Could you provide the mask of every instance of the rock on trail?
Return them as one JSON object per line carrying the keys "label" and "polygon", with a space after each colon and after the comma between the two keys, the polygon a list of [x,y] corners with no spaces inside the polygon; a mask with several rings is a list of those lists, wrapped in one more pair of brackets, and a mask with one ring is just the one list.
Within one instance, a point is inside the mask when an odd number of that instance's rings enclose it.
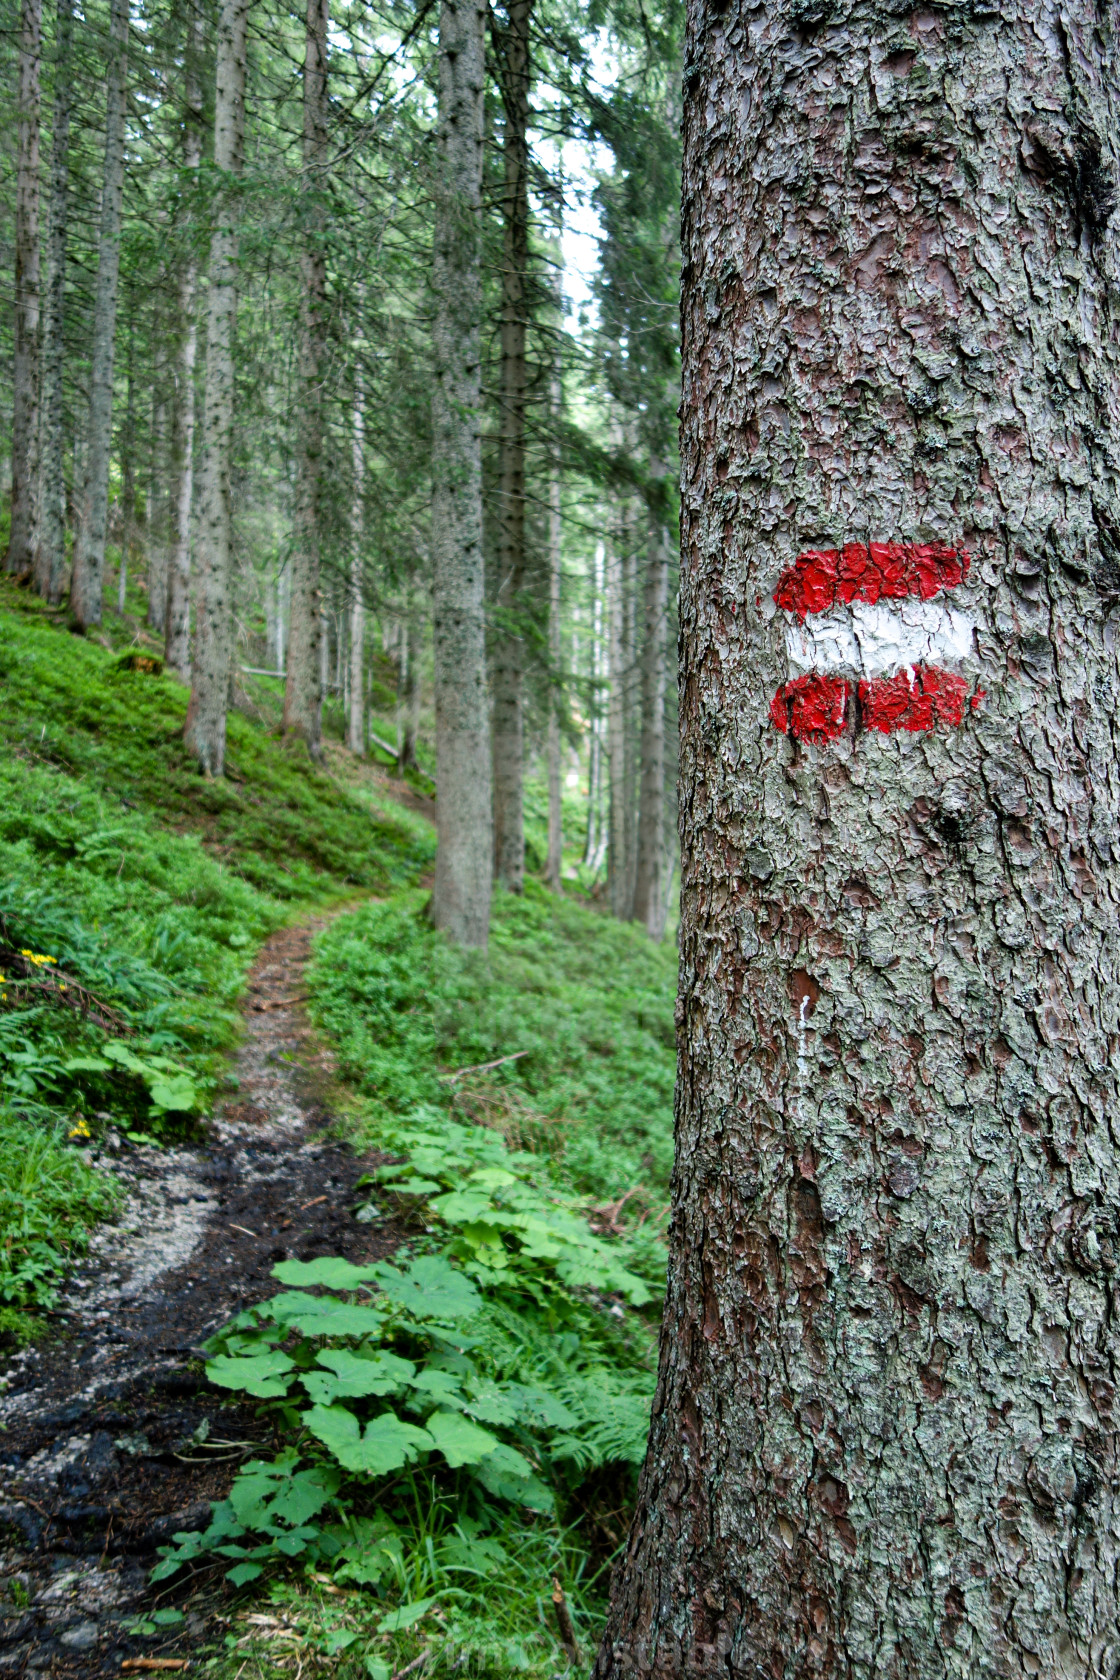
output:
{"label": "rock on trail", "polygon": [[118,1223],[99,1231],[83,1264],[69,1280],[51,1339],[10,1359],[0,1385],[0,1674],[116,1675],[124,1658],[172,1656],[216,1630],[213,1576],[201,1595],[174,1580],[146,1587],[157,1549],[177,1530],[204,1527],[212,1501],[224,1496],[240,1461],[278,1449],[253,1405],[236,1405],[205,1382],[198,1345],[235,1312],[276,1290],[270,1268],[280,1259],[338,1253],[356,1261],[381,1257],[398,1247],[404,1233],[355,1220],[356,1182],[374,1164],[323,1136],[331,1061],[316,1044],[300,1007],[311,940],[325,918],[284,929],[266,943],[250,976],[237,1096],[210,1121],[205,1144],[197,1148],[105,1148],[99,1162],[125,1185],[128,1200]]}

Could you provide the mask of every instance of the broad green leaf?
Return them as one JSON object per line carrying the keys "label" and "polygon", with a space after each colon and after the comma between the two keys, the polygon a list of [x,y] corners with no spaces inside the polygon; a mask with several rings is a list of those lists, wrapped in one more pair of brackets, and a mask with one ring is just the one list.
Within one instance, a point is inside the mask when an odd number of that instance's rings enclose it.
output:
{"label": "broad green leaf", "polygon": [[475,1478],[491,1493],[498,1497],[538,1512],[549,1513],[554,1509],[555,1501],[549,1489],[532,1471],[526,1460],[512,1448],[502,1444],[480,1461],[473,1471]]}
{"label": "broad green leaf", "polygon": [[229,1501],[238,1520],[247,1529],[274,1529],[278,1522],[296,1529],[306,1523],[328,1503],[338,1486],[338,1474],[326,1466],[293,1473],[288,1457],[276,1465],[253,1463],[243,1469],[230,1488]]}
{"label": "broad green leaf", "polygon": [[334,1455],[344,1468],[373,1475],[386,1474],[415,1459],[419,1453],[434,1446],[433,1438],[426,1430],[403,1422],[392,1412],[387,1412],[374,1419],[362,1434],[357,1418],[349,1410],[337,1405],[314,1407],[303,1415],[303,1423]]}
{"label": "broad green leaf", "polygon": [[472,1248],[479,1260],[493,1269],[500,1270],[508,1267],[509,1259],[502,1241],[501,1233],[492,1222],[472,1221],[463,1226],[461,1234],[464,1240]]}
{"label": "broad green leaf", "polygon": [[286,1379],[285,1374],[293,1370],[293,1362],[286,1354],[277,1351],[246,1357],[219,1356],[207,1362],[206,1373],[210,1381],[221,1387],[244,1391],[258,1398],[273,1398],[286,1394],[291,1378]]}
{"label": "broad green leaf", "polygon": [[436,1403],[460,1408],[465,1400],[458,1378],[450,1372],[441,1370],[423,1369],[412,1380],[410,1386],[414,1391]]}
{"label": "broad green leaf", "polygon": [[326,1369],[306,1372],[301,1379],[312,1400],[318,1405],[328,1405],[335,1399],[375,1395],[383,1396],[396,1392],[414,1376],[415,1365],[390,1353],[379,1352],[371,1358],[360,1357],[344,1349],[325,1349],[318,1356],[319,1365]]}
{"label": "broad green leaf", "polygon": [[354,1289],[373,1278],[378,1270],[376,1266],[355,1266],[341,1257],[323,1256],[308,1262],[297,1260],[282,1261],[273,1267],[271,1274],[284,1284],[303,1287],[319,1286],[336,1289]]}
{"label": "broad green leaf", "polygon": [[63,1071],[70,1072],[108,1072],[113,1064],[103,1058],[94,1056],[80,1056],[67,1059],[62,1065]]}
{"label": "broad green leaf", "polygon": [[272,1298],[257,1309],[262,1316],[299,1329],[306,1336],[379,1336],[384,1322],[384,1315],[371,1306],[351,1305],[331,1296],[315,1297],[296,1291],[289,1291]]}
{"label": "broad green leaf", "polygon": [[433,1595],[401,1606],[395,1611],[381,1618],[378,1631],[383,1633],[392,1632],[399,1632],[415,1624],[438,1600],[438,1595]]}
{"label": "broad green leaf", "polygon": [[505,1188],[518,1182],[515,1175],[502,1168],[483,1168],[475,1171],[470,1174],[467,1181],[469,1185],[476,1185],[483,1189],[489,1190]]}
{"label": "broad green leaf", "polygon": [[443,1188],[442,1184],[434,1180],[414,1176],[407,1179],[392,1183],[388,1188],[399,1194],[410,1195],[429,1195],[440,1192]]}
{"label": "broad green leaf", "polygon": [[517,1420],[520,1408],[518,1398],[510,1392],[508,1386],[490,1381],[478,1383],[465,1405],[465,1411],[482,1422],[504,1427],[511,1427]]}
{"label": "broad green leaf", "polygon": [[[499,1441],[490,1431],[479,1426],[458,1412],[436,1411],[426,1421],[426,1427],[435,1444],[453,1469],[468,1464],[476,1464],[500,1445]],[[526,1464],[526,1475],[531,1472]]]}
{"label": "broad green leaf", "polygon": [[199,1099],[197,1089],[192,1079],[187,1074],[169,1078],[158,1078],[149,1084],[149,1095],[153,1109],[166,1112],[190,1112],[198,1106]]}
{"label": "broad green leaf", "polygon": [[484,1191],[465,1190],[453,1191],[434,1199],[431,1203],[432,1210],[450,1225],[483,1220],[494,1212],[490,1198]]}
{"label": "broad green leaf", "polygon": [[414,1260],[406,1273],[383,1261],[374,1268],[377,1280],[387,1298],[421,1319],[449,1320],[474,1317],[481,1305],[481,1296],[470,1280],[439,1256],[423,1256]]}
{"label": "broad green leaf", "polygon": [[226,1578],[235,1586],[240,1586],[260,1577],[265,1570],[262,1564],[245,1562],[237,1565],[227,1572]]}

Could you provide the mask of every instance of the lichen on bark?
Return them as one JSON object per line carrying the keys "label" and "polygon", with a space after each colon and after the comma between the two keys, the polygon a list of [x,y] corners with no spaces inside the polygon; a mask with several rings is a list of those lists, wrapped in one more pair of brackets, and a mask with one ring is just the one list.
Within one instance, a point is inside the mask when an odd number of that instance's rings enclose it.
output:
{"label": "lichen on bark", "polygon": [[[686,65],[683,291],[680,1067],[669,1289],[648,1459],[595,1674],[905,1677],[1114,1676],[1120,1664],[1117,1593],[1120,1499],[1116,1450],[1119,795],[1118,289],[1114,229],[1120,10],[1112,4],[692,3]],[[798,740],[772,726],[769,704],[790,675],[777,582],[802,550],[885,541],[964,544],[973,563],[952,597],[977,624],[964,675],[981,701],[953,728],[857,731],[857,713],[834,739]]]}

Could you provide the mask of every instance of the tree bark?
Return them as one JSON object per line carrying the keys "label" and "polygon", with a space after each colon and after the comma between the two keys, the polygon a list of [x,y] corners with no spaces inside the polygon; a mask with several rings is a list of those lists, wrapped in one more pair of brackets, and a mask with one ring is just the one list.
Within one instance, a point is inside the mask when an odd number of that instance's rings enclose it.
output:
{"label": "tree bark", "polygon": [[641,719],[639,803],[637,829],[637,857],[632,917],[643,925],[650,937],[659,940],[664,930],[664,891],[665,695],[666,677],[665,632],[668,591],[668,534],[657,509],[650,514],[648,552],[643,592],[644,628],[641,668]]}
{"label": "tree bark", "polygon": [[39,331],[40,297],[39,203],[41,0],[21,0],[18,75],[18,120],[15,225],[13,370],[12,483],[10,537],[6,562],[8,571],[19,576],[33,571],[37,544],[37,500],[39,465]]}
{"label": "tree bark", "polygon": [[111,0],[107,71],[105,151],[92,343],[85,482],[81,525],[76,543],[71,592],[71,611],[76,624],[85,631],[101,624],[112,434],[113,373],[119,276],[124,165],[129,0]]}
{"label": "tree bark", "polygon": [[218,19],[214,144],[214,165],[222,181],[211,235],[206,359],[197,535],[196,623],[191,668],[192,686],[184,733],[185,744],[207,776],[223,774],[232,653],[231,499],[230,482],[234,393],[233,338],[236,308],[239,204],[237,182],[242,166],[248,0],[222,0]]}
{"label": "tree bark", "polygon": [[[1117,5],[835,8],[766,0],[750,12],[693,0],[685,64],[680,1067],[668,1294],[648,1459],[595,1673],[908,1680],[1113,1676],[1120,1666],[1117,1225],[1119,811],[1117,603],[1120,587],[1115,247],[1104,227],[1117,199]],[[944,669],[909,652],[905,616],[937,638]],[[801,660],[815,621],[821,627],[811,670]]]}
{"label": "tree bark", "polygon": [[[170,445],[171,513],[172,524],[167,569],[165,652],[167,668],[184,682],[190,681],[191,520],[193,493],[196,410],[195,373],[197,354],[197,307],[198,267],[194,241],[184,229],[184,248],[180,266],[177,305],[178,342],[173,362]],[[201,167],[204,121],[200,69],[205,43],[205,15],[199,8],[192,13],[185,56],[183,131],[183,169],[193,174]]]}
{"label": "tree bark", "polygon": [[609,841],[607,853],[609,902],[612,914],[623,920],[629,919],[631,909],[628,875],[626,756],[625,728],[626,724],[625,689],[627,677],[624,655],[622,564],[617,545],[613,545],[606,563],[607,675],[606,741],[607,751]]}
{"label": "tree bark", "polygon": [[354,487],[352,497],[350,590],[348,746],[352,752],[362,755],[366,752],[364,674],[365,611],[363,591],[363,573],[360,548],[363,522],[363,493],[365,474],[364,431],[364,382],[360,366],[355,372],[352,454]]}
{"label": "tree bark", "polygon": [[436,183],[433,252],[434,323],[433,328],[433,620],[437,779],[437,858],[431,912],[434,923],[459,944],[484,948],[488,938],[492,864],[491,772],[485,658],[480,429],[481,216],[485,7],[476,0],[441,0],[439,54],[439,171]]}
{"label": "tree bark", "polygon": [[320,586],[321,509],[323,492],[323,386],[326,340],[326,227],[325,204],[328,104],[327,70],[328,0],[307,0],[303,100],[303,151],[304,243],[302,266],[300,349],[300,405],[291,576],[291,611],[283,725],[286,740],[302,742],[313,759],[320,759],[324,684],[321,677],[324,635]]}
{"label": "tree bark", "polygon": [[62,593],[66,567],[66,489],[64,463],[64,395],[63,376],[70,124],[72,96],[71,61],[72,0],[58,0],[56,14],[53,123],[46,298],[42,352],[42,438],[39,535],[34,582],[39,593],[52,604],[57,604]]}
{"label": "tree bark", "polygon": [[584,865],[593,873],[597,873],[606,854],[607,843],[602,816],[603,732],[603,676],[607,664],[603,650],[603,622],[606,581],[605,546],[601,541],[596,547],[593,559],[592,580],[590,655],[590,735],[588,751],[588,808],[584,855]]}
{"label": "tree bark", "polygon": [[[164,638],[166,630],[169,572],[169,527],[167,499],[161,472],[164,436],[166,428],[167,403],[158,386],[153,382],[150,422],[147,483],[143,520],[143,546],[146,550],[148,603],[147,624]],[[160,314],[153,323],[154,330],[159,331],[163,322]]]}
{"label": "tree bark", "polygon": [[500,362],[496,630],[491,674],[494,850],[495,883],[519,893],[524,885],[523,730],[524,629],[526,562],[525,437],[527,389],[526,346],[529,243],[528,134],[532,0],[507,0],[507,23],[500,36],[501,87],[505,119],[504,142],[502,300]]}
{"label": "tree bark", "polygon": [[117,612],[122,616],[125,609],[128,571],[134,537],[135,517],[135,477],[134,462],[135,440],[134,319],[131,290],[126,284],[127,351],[126,360],[126,410],[120,449],[121,491],[120,558],[118,571]]}
{"label": "tree bark", "polygon": [[[549,582],[549,689],[546,751],[548,794],[548,827],[546,873],[547,884],[555,893],[562,890],[563,837],[559,683],[561,674],[562,648],[560,614],[561,609],[562,553],[561,489],[558,467],[554,464],[550,473],[548,522]],[[559,411],[559,389],[554,392],[554,410]]]}

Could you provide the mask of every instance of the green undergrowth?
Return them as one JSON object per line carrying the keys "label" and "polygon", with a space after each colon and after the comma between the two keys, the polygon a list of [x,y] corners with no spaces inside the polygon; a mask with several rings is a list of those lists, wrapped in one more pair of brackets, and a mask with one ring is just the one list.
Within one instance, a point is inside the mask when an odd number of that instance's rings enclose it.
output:
{"label": "green undergrowth", "polygon": [[34,1137],[37,1177],[27,1181],[24,1212],[5,1204],[0,1232],[0,1303],[25,1312],[49,1301],[63,1266],[107,1205],[103,1176],[83,1158],[109,1127],[140,1143],[183,1132],[210,1103],[238,1029],[237,1001],[255,946],[303,907],[414,878],[433,852],[428,826],[367,788],[314,768],[244,716],[230,716],[231,781],[211,783],[194,772],[180,744],[187,691],[154,669],[130,669],[130,656],[69,634],[44,608],[6,582],[0,586],[0,1092],[0,1150]]}
{"label": "green undergrowth", "polygon": [[611,1557],[624,1537],[647,1433],[665,1252],[662,1218],[671,1147],[673,957],[640,934],[530,887],[522,899],[497,899],[488,954],[457,952],[426,922],[419,893],[361,907],[320,934],[308,980],[318,1022],[335,1042],[356,1100],[347,1126],[358,1141],[388,1157],[369,1177],[357,1218],[392,1218],[415,1234],[393,1262],[357,1267],[335,1257],[276,1265],[277,1295],[240,1315],[209,1343],[209,1378],[270,1411],[292,1444],[278,1460],[246,1464],[204,1534],[177,1536],[156,1571],[169,1578],[221,1557],[234,1586],[255,1581],[273,1597],[274,1634],[259,1620],[231,1648],[266,1671],[293,1632],[345,1674],[387,1677],[423,1657],[426,1672],[553,1675],[567,1666],[552,1599],[557,1583],[569,1607],[584,1663],[592,1657]]}
{"label": "green undergrowth", "polygon": [[664,1212],[672,1163],[675,953],[671,944],[653,945],[641,931],[528,883],[524,895],[495,894],[488,953],[454,949],[427,923],[420,894],[404,894],[338,919],[319,939],[310,975],[316,1016],[338,1045],[344,1075],[369,1101],[368,1137],[375,1141],[384,1121],[410,1112],[418,1102],[448,1104],[457,1118],[481,1122],[548,1157],[566,1184],[607,1204],[629,1197],[614,1223],[656,1219]]}

